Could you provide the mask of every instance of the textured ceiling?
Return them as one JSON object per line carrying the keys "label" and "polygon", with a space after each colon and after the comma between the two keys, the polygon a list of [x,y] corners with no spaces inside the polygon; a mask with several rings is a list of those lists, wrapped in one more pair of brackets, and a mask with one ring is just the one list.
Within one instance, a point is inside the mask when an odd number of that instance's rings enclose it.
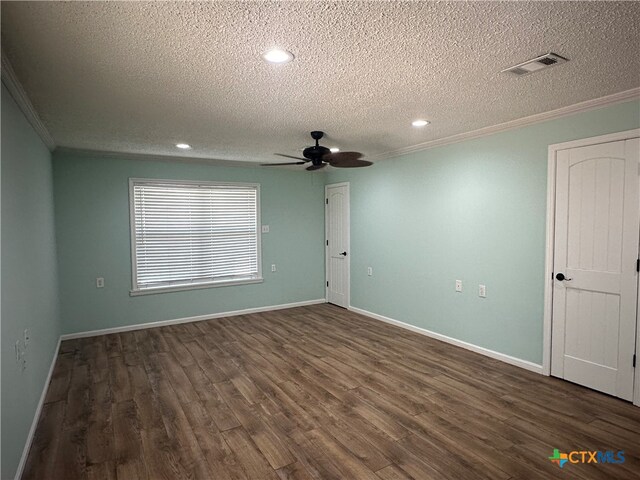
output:
{"label": "textured ceiling", "polygon": [[[319,128],[329,135],[324,145],[359,151],[371,156],[578,103],[640,86],[640,2],[320,2],[68,2],[2,2],[2,46],[39,115],[59,146],[110,151],[188,156],[240,161],[282,161],[272,153],[298,154],[310,141],[308,131]],[[569,58],[571,62],[522,78],[499,73],[502,69],[550,51]],[[292,51],[296,58],[290,65],[271,65],[262,61],[260,54],[274,45]],[[427,118],[433,124],[420,130],[410,126],[414,118]],[[195,148],[183,154],[172,145],[178,142],[188,142]]]}

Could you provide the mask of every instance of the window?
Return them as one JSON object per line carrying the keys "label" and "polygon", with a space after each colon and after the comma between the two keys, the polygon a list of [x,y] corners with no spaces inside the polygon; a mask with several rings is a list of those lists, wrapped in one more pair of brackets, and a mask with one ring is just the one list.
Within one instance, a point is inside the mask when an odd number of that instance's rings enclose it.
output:
{"label": "window", "polygon": [[203,182],[130,179],[130,193],[133,281],[132,295],[165,291],[233,284],[261,282],[259,216],[259,185]]}

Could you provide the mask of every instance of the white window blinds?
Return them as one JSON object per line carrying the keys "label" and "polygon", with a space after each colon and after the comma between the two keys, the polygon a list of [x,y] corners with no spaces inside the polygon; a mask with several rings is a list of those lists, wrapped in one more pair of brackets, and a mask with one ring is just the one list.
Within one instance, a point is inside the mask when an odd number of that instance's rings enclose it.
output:
{"label": "white window blinds", "polygon": [[192,287],[218,283],[241,283],[259,280],[261,275],[260,266],[258,220],[259,185],[241,184],[220,184],[201,182],[180,182],[131,179],[130,186],[132,222],[133,274],[133,291],[140,291],[167,288]]}

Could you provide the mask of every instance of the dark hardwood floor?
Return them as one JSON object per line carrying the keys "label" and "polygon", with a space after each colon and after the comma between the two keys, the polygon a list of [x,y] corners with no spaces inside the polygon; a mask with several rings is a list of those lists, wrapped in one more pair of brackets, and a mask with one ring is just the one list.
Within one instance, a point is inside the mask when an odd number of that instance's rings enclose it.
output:
{"label": "dark hardwood floor", "polygon": [[[23,479],[251,479],[403,480],[408,479],[640,479],[640,407],[556,379],[545,377],[326,304],[63,342]],[[574,450],[625,450],[624,464],[567,464],[561,469],[549,460],[555,447],[564,453]]]}

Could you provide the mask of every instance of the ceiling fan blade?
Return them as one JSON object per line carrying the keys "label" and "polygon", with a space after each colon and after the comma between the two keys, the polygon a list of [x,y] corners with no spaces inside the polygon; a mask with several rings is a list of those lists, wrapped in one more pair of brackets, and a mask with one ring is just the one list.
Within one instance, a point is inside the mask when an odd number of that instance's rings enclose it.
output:
{"label": "ceiling fan blade", "polygon": [[323,160],[329,162],[339,161],[356,160],[362,157],[363,155],[362,153],[358,152],[346,151],[348,152],[341,152],[331,153],[324,155]]}
{"label": "ceiling fan blade", "polygon": [[274,154],[282,157],[289,158],[290,158],[303,161],[304,162],[309,162],[310,160],[303,158],[289,155],[277,153]]}
{"label": "ceiling fan blade", "polygon": [[327,164],[325,163],[321,163],[323,164],[315,165],[313,164],[307,167],[306,170],[309,171],[317,170],[322,168],[326,167]]}
{"label": "ceiling fan blade", "polygon": [[323,161],[328,162],[331,166],[341,168],[352,168],[371,166],[373,163],[369,161],[363,160],[360,158],[364,155],[359,152],[338,152],[323,156]]}
{"label": "ceiling fan blade", "polygon": [[297,162],[293,162],[277,163],[267,163],[259,164],[262,166],[274,166],[293,165],[302,165],[306,163],[307,162],[301,161]]}
{"label": "ceiling fan blade", "polygon": [[333,167],[340,168],[354,168],[365,167],[373,165],[373,162],[372,162],[365,160],[354,160],[356,161],[351,161],[347,163],[343,163],[331,164]]}

